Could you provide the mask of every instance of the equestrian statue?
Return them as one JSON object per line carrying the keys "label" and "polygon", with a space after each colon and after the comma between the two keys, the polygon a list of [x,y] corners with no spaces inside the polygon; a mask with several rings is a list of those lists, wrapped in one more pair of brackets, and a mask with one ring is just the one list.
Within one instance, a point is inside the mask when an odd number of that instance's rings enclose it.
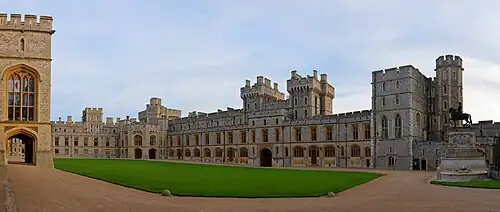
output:
{"label": "equestrian statue", "polygon": [[472,124],[472,122],[471,115],[467,113],[463,113],[462,104],[460,101],[457,108],[450,107],[448,111],[451,117],[450,120],[450,124],[452,124],[452,120],[456,128],[457,122],[457,121],[461,121],[464,120],[466,125],[471,126]]}

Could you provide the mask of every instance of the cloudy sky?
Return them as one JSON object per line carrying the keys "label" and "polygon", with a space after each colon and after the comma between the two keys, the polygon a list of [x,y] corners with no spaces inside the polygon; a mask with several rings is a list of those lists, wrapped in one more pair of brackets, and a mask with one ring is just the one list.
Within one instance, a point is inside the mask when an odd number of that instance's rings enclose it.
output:
{"label": "cloudy sky", "polygon": [[79,118],[84,107],[103,107],[107,116],[123,117],[127,115],[136,116],[138,111],[143,109],[150,97],[160,97],[167,107],[183,109],[183,115],[192,110],[210,112],[228,107],[241,108],[239,89],[248,78],[254,82],[257,75],[263,75],[279,83],[282,91],[286,92],[286,80],[294,68],[302,75],[312,74],[313,68],[328,74],[330,82],[336,87],[335,113],[370,108],[370,71],[403,65],[412,64],[429,76],[434,75],[434,60],[442,54],[458,54],[464,59],[465,74],[464,85],[464,110],[472,114],[473,120],[500,120],[500,97],[496,93],[500,86],[500,1],[430,0],[411,1],[395,0],[351,0],[347,1],[323,0],[251,0],[197,0],[120,0],[53,1],[49,0],[0,0],[0,12],[40,14],[53,16],[56,33],[53,37],[52,102],[52,120],[69,115]]}

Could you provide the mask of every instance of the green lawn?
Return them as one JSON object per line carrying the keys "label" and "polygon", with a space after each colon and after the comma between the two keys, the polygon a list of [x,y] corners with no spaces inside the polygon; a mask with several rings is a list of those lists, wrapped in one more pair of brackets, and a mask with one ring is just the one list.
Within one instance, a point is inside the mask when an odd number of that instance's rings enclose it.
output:
{"label": "green lawn", "polygon": [[369,181],[381,176],[382,174],[354,172],[270,169],[193,164],[153,161],[103,159],[55,159],[55,167],[58,169],[129,187],[156,193],[160,193],[165,189],[169,189],[173,195],[180,196],[239,197],[310,197],[327,195],[328,191],[337,193]]}
{"label": "green lawn", "polygon": [[482,180],[480,181],[460,182],[449,182],[435,181],[431,181],[431,184],[441,185],[450,186],[462,187],[479,188],[498,189],[500,189],[500,180]]}

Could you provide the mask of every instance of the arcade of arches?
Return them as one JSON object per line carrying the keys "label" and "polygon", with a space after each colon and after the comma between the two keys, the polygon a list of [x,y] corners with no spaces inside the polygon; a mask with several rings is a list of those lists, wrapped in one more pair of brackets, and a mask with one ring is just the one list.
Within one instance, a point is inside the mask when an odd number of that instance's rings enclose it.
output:
{"label": "arcade of arches", "polygon": [[[283,164],[274,160],[273,158],[283,154],[285,159],[291,157],[293,165],[339,166],[347,164],[352,167],[371,167],[371,149],[368,147],[361,148],[359,144],[343,144],[341,145],[316,145],[306,146],[296,145],[292,146],[292,151],[289,151],[289,146],[284,146],[280,145],[272,148],[266,148],[258,150],[253,147],[194,147],[172,148],[167,151],[169,159],[176,159],[200,161],[213,162],[223,162],[247,164],[249,160],[260,159],[260,166],[268,167],[273,165],[273,161],[277,164]],[[250,155],[255,155],[254,159]]]}

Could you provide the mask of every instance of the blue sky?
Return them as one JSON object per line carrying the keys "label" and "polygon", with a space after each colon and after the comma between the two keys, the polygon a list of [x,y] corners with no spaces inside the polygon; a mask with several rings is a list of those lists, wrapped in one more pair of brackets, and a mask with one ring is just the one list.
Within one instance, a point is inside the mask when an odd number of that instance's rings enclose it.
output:
{"label": "blue sky", "polygon": [[255,80],[259,74],[279,83],[281,91],[286,92],[286,80],[294,68],[302,75],[312,74],[313,68],[328,74],[330,82],[336,87],[335,112],[344,112],[370,108],[370,71],[403,65],[412,64],[429,76],[434,75],[434,61],[439,55],[456,54],[464,58],[464,110],[472,114],[473,121],[491,119],[500,121],[500,99],[496,93],[500,88],[500,16],[498,12],[500,1],[425,0],[417,1],[386,0],[376,1],[351,0],[347,1],[321,0],[306,1],[290,0],[263,1],[215,0],[198,1],[190,0],[155,0],[141,1],[91,0],[81,1],[1,0],[0,12],[45,15],[53,16],[56,33],[53,37],[52,102],[52,120],[69,115],[79,118],[84,107],[104,107],[105,116],[123,117],[127,115],[136,116],[146,105],[150,97],[160,97],[167,107],[183,109],[183,115],[192,110],[210,112],[228,107],[242,107],[238,89],[245,84],[245,79]]}

